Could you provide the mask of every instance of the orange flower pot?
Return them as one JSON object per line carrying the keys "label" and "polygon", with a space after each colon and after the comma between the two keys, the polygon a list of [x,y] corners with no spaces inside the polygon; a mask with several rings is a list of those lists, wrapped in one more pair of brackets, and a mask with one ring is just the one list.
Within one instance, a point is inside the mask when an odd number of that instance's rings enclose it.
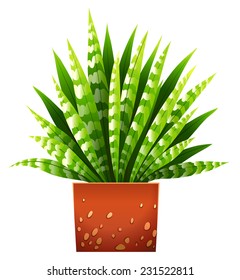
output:
{"label": "orange flower pot", "polygon": [[76,242],[76,251],[88,252],[92,251],[97,252],[117,252],[156,251],[157,222],[158,204],[158,199],[159,183],[73,183],[74,201],[75,228]]}

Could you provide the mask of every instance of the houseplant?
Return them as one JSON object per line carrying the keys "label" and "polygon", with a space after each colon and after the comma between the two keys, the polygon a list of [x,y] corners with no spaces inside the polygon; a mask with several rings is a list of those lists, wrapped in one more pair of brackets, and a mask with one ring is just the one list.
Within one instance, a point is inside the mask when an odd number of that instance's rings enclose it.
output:
{"label": "houseplant", "polygon": [[136,28],[132,33],[121,56],[114,58],[110,36],[107,28],[102,54],[96,31],[90,13],[89,16],[88,63],[88,80],[70,43],[68,42],[69,55],[71,64],[71,77],[59,57],[54,53],[59,83],[53,78],[59,101],[60,108],[38,89],[34,88],[46,107],[52,119],[52,123],[42,117],[31,109],[30,110],[47,134],[47,137],[37,136],[31,137],[43,147],[54,160],[33,158],[18,162],[14,166],[28,166],[40,169],[53,175],[86,182],[73,184],[74,196],[76,243],[77,251],[156,251],[158,192],[158,183],[147,183],[152,180],[189,176],[221,166],[225,162],[199,161],[193,163],[185,161],[210,145],[187,146],[193,141],[192,135],[197,129],[215,110],[210,111],[190,120],[196,110],[187,111],[213,78],[214,74],[183,95],[184,88],[194,70],[194,67],[181,78],[183,72],[194,51],[182,60],[163,82],[161,75],[169,47],[168,44],[158,58],[156,58],[160,42],[159,41],[143,67],[142,63],[147,34],[143,38],[133,56],[132,52]]}

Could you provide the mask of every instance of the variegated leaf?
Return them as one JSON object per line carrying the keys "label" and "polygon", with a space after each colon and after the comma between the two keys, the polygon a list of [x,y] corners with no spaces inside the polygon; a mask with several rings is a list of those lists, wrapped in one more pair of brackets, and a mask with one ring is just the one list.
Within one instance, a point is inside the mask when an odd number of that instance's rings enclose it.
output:
{"label": "variegated leaf", "polygon": [[14,166],[26,166],[39,169],[52,175],[53,175],[65,178],[79,180],[84,181],[88,181],[85,177],[71,170],[70,170],[61,164],[59,162],[48,159],[40,158],[32,158],[30,159],[26,159],[16,163],[17,164],[11,165]]}
{"label": "variegated leaf", "polygon": [[215,75],[212,75],[207,79],[203,81],[197,85],[192,89],[186,93],[186,94],[183,98],[179,100],[175,106],[168,122],[169,123],[172,125],[177,122],[193,103],[196,99],[202,92],[207,86],[211,81]]}
{"label": "variegated leaf", "polygon": [[222,162],[204,161],[198,161],[193,163],[191,162],[186,162],[179,164],[170,166],[167,168],[163,168],[155,172],[147,177],[144,181],[151,181],[157,179],[162,179],[177,178],[195,175],[195,174],[199,174],[205,171],[210,171],[223,165],[227,163],[226,162]]}
{"label": "variegated leaf", "polygon": [[136,160],[134,161],[134,165],[132,170],[131,179],[129,180],[133,180],[137,173],[139,169],[139,168],[146,157],[151,150],[161,134],[172,111],[178,99],[189,79],[194,70],[194,68],[192,68],[183,78],[177,85],[165,102],[164,106],[160,109],[159,113],[158,113],[149,129],[139,152],[136,156]]}
{"label": "variegated leaf", "polygon": [[[145,159],[142,165],[137,173],[136,179],[139,179],[141,175],[148,167],[150,165],[158,158],[161,157],[162,153],[167,149],[177,136],[196,110],[196,109],[191,112],[191,113],[184,117],[169,130],[160,140],[160,141],[156,143],[151,151]],[[146,154],[143,146],[142,153]]]}
{"label": "variegated leaf", "polygon": [[[104,161],[104,157],[97,158],[96,152],[100,151],[99,143],[96,141],[92,142],[86,127],[84,123],[78,113],[69,101],[61,90],[61,89],[58,85],[54,79],[55,86],[58,96],[62,110],[64,114],[66,120],[79,146],[93,167],[101,177],[104,181],[104,176],[102,170],[100,166]],[[93,123],[89,123],[89,130],[92,124],[92,129],[94,129]]]}
{"label": "variegated leaf", "polygon": [[[130,122],[132,117],[132,114],[138,86],[142,62],[144,50],[146,42],[147,34],[146,34],[138,47],[129,67],[123,86],[121,98],[121,104],[120,108],[121,112],[120,115],[121,120],[120,125],[120,152],[121,152],[130,126]],[[123,175],[123,169],[120,168],[119,171],[120,179]]]}
{"label": "variegated leaf", "polygon": [[68,169],[80,174],[90,181],[94,181],[98,182],[100,181],[99,177],[94,174],[77,155],[66,145],[57,140],[46,137],[39,136],[36,136],[32,137],[36,142],[40,144],[41,147],[47,151],[50,156],[54,157],[57,161]]}
{"label": "variegated leaf", "polygon": [[162,71],[168,50],[168,46],[160,56],[158,60],[152,68],[151,72],[148,78],[148,80],[143,93],[137,110],[132,122],[129,130],[121,153],[120,166],[121,170],[123,170],[123,177],[125,174],[126,167],[136,145],[143,130],[146,125],[153,110],[157,96],[157,91],[161,76]]}
{"label": "variegated leaf", "polygon": [[118,56],[114,64],[110,82],[109,101],[109,136],[110,150],[112,162],[113,170],[116,182],[118,182],[119,162],[119,144],[120,138],[119,140],[120,130],[120,81],[119,62],[119,58]]}
{"label": "variegated leaf", "polygon": [[188,140],[181,142],[172,147],[168,149],[158,158],[149,166],[141,176],[141,178],[139,178],[140,181],[145,179],[146,178],[151,174],[158,170],[172,161],[190,144],[193,139],[188,139]]}
{"label": "variegated leaf", "polygon": [[76,141],[75,141],[69,136],[64,132],[54,125],[39,115],[31,109],[29,107],[29,109],[34,116],[36,120],[40,123],[41,126],[45,131],[50,138],[57,140],[65,144],[79,157],[80,157],[83,162],[94,172],[96,172],[88,160],[85,155],[80,148]]}

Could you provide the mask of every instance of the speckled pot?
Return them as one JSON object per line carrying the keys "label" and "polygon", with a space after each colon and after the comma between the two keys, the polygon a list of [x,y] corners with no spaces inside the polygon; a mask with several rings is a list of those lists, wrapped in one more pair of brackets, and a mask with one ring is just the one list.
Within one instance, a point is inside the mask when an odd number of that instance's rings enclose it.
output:
{"label": "speckled pot", "polygon": [[157,220],[158,204],[158,199],[159,183],[73,183],[74,201],[75,226],[76,240],[76,251],[87,252],[91,251],[100,252],[134,252],[139,251],[143,252],[152,251],[156,251]]}

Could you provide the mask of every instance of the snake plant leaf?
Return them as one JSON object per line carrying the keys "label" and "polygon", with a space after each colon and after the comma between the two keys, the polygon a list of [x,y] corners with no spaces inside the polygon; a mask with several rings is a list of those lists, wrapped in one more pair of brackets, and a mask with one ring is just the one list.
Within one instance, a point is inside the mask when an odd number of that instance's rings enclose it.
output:
{"label": "snake plant leaf", "polygon": [[181,61],[171,73],[163,84],[160,90],[154,111],[152,115],[152,122],[165,102],[168,97],[174,89],[182,73],[193,54],[194,54],[195,50],[194,50]]}
{"label": "snake plant leaf", "polygon": [[71,170],[70,170],[58,162],[53,160],[41,158],[30,158],[32,159],[27,159],[20,161],[13,165],[11,166],[26,166],[39,169],[52,175],[53,175],[65,178],[79,180],[83,181],[87,181],[87,179],[83,176]]}
{"label": "snake plant leaf", "polygon": [[104,67],[103,58],[97,34],[90,12],[89,13],[88,38],[88,77],[90,85],[91,90],[94,96],[95,103],[97,108],[98,116],[100,121],[104,145],[101,145],[101,150],[107,158],[106,163],[103,163],[104,169],[106,169],[105,174],[110,182],[114,179],[112,167],[110,155],[109,141],[108,120],[108,110],[109,90],[106,76]]}
{"label": "snake plant leaf", "polygon": [[94,168],[93,168],[91,164],[88,160],[83,152],[80,148],[75,139],[74,140],[70,137],[64,132],[54,125],[39,115],[31,109],[29,108],[30,111],[38,122],[39,122],[41,126],[45,131],[50,138],[55,139],[67,145],[83,162],[94,172],[96,172]]}
{"label": "snake plant leaf", "polygon": [[62,90],[68,99],[76,110],[77,110],[77,106],[76,101],[74,89],[73,82],[69,74],[61,60],[57,54],[53,51],[54,55],[57,72],[60,85]]}
{"label": "snake plant leaf", "polygon": [[39,96],[43,102],[51,117],[56,126],[67,134],[71,137],[73,137],[65,118],[63,113],[55,103],[50,100],[45,94],[35,87],[34,88],[34,89]]}
{"label": "snake plant leaf", "polygon": [[147,156],[143,162],[137,173],[136,179],[140,178],[140,177],[145,171],[157,158],[161,157],[162,153],[166,150],[177,136],[188,121],[192,116],[196,110],[196,109],[184,117],[177,123],[164,135],[160,141],[156,143],[151,151]]}
{"label": "snake plant leaf", "polygon": [[157,142],[161,134],[174,107],[179,97],[188,81],[192,74],[195,68],[192,68],[178,83],[177,85],[165,102],[164,106],[160,110],[149,128],[141,146],[140,149],[135,149],[132,154],[132,158],[130,159],[131,163],[129,165],[126,169],[128,173],[126,179],[127,181],[131,172],[131,181],[135,177],[137,172],[143,161],[153,147],[155,142]]}
{"label": "snake plant leaf", "polygon": [[119,164],[119,145],[120,137],[119,139],[120,133],[120,80],[119,61],[119,57],[117,57],[113,67],[111,78],[109,94],[109,134],[110,150],[112,161],[113,170],[116,182],[118,182]]}
{"label": "snake plant leaf", "polygon": [[177,122],[181,117],[188,109],[193,103],[196,99],[203,91],[212,80],[215,75],[216,74],[214,74],[194,87],[194,88],[187,92],[185,96],[177,102],[177,103],[174,109],[173,110],[172,114],[168,123],[173,124]]}
{"label": "snake plant leaf", "polygon": [[130,65],[132,52],[133,44],[136,32],[137,27],[136,26],[132,33],[127,43],[122,56],[121,58],[120,65],[120,88],[122,91],[124,81],[128,71]]}
{"label": "snake plant leaf", "polygon": [[194,138],[181,142],[170,148],[165,151],[161,156],[161,157],[156,159],[145,171],[141,176],[139,179],[139,181],[144,181],[144,178],[146,178],[153,173],[174,160],[191,142],[193,139]]}
{"label": "snake plant leaf", "polygon": [[166,168],[172,165],[175,165],[183,162],[200,152],[212,145],[210,144],[206,144],[204,145],[199,145],[188,148],[184,150],[173,160],[168,164],[163,167]]}
{"label": "snake plant leaf", "polygon": [[[63,113],[66,120],[71,130],[73,135],[79,146],[89,161],[100,176],[104,179],[103,172],[103,165],[100,169],[100,165],[104,162],[104,157],[99,157],[100,147],[98,141],[92,141],[96,139],[91,139],[89,135],[88,131],[81,117],[64,94],[54,79],[55,86]],[[92,130],[95,128],[91,122],[88,126],[92,126]]]}
{"label": "snake plant leaf", "polygon": [[145,177],[145,181],[158,179],[162,179],[177,178],[191,176],[197,174],[199,174],[205,171],[210,171],[223,165],[227,163],[226,162],[222,162],[204,161],[197,161],[193,163],[191,162],[185,162],[180,164],[169,166],[171,167],[161,169],[152,174],[146,178]]}
{"label": "snake plant leaf", "polygon": [[103,52],[103,62],[106,76],[108,87],[110,86],[110,82],[112,70],[114,62],[114,57],[111,40],[108,28],[108,26],[107,25],[106,31],[104,43]]}
{"label": "snake plant leaf", "polygon": [[190,121],[190,122],[186,124],[180,133],[176,138],[171,145],[174,145],[178,143],[187,139],[192,136],[192,135],[206,119],[214,113],[217,109],[212,109],[214,110],[211,110]]}
{"label": "snake plant leaf", "polygon": [[[156,101],[157,91],[161,76],[166,56],[168,51],[168,46],[160,56],[154,66],[153,66],[146,85],[141,99],[137,110],[132,122],[125,141],[121,154],[120,165],[121,170],[125,170],[130,158],[137,143],[142,132],[148,121]],[[125,174],[123,171],[123,176]]]}
{"label": "snake plant leaf", "polygon": [[[120,151],[122,151],[123,145],[126,139],[127,133],[129,129],[133,111],[136,96],[139,80],[140,75],[143,56],[145,45],[146,43],[147,33],[146,33],[137,49],[137,50],[132,60],[127,73],[123,86],[121,98],[121,109],[120,116],[121,120],[120,133]],[[121,169],[120,167],[119,173],[121,173]]]}
{"label": "snake plant leaf", "polygon": [[142,70],[140,75],[138,89],[136,98],[133,111],[132,118],[134,117],[139,106],[139,103],[141,99],[143,92],[147,83],[148,79],[152,66],[154,60],[158,50],[161,40],[162,39],[160,39],[154,49],[144,66]]}
{"label": "snake plant leaf", "polygon": [[98,180],[95,182],[100,182],[100,178],[93,173],[77,155],[66,145],[57,140],[47,137],[37,136],[33,136],[35,137],[30,137],[32,138],[38,143],[39,143],[41,147],[47,151],[50,156],[55,158],[57,161],[68,169],[80,174],[88,180],[90,181],[93,180]]}

